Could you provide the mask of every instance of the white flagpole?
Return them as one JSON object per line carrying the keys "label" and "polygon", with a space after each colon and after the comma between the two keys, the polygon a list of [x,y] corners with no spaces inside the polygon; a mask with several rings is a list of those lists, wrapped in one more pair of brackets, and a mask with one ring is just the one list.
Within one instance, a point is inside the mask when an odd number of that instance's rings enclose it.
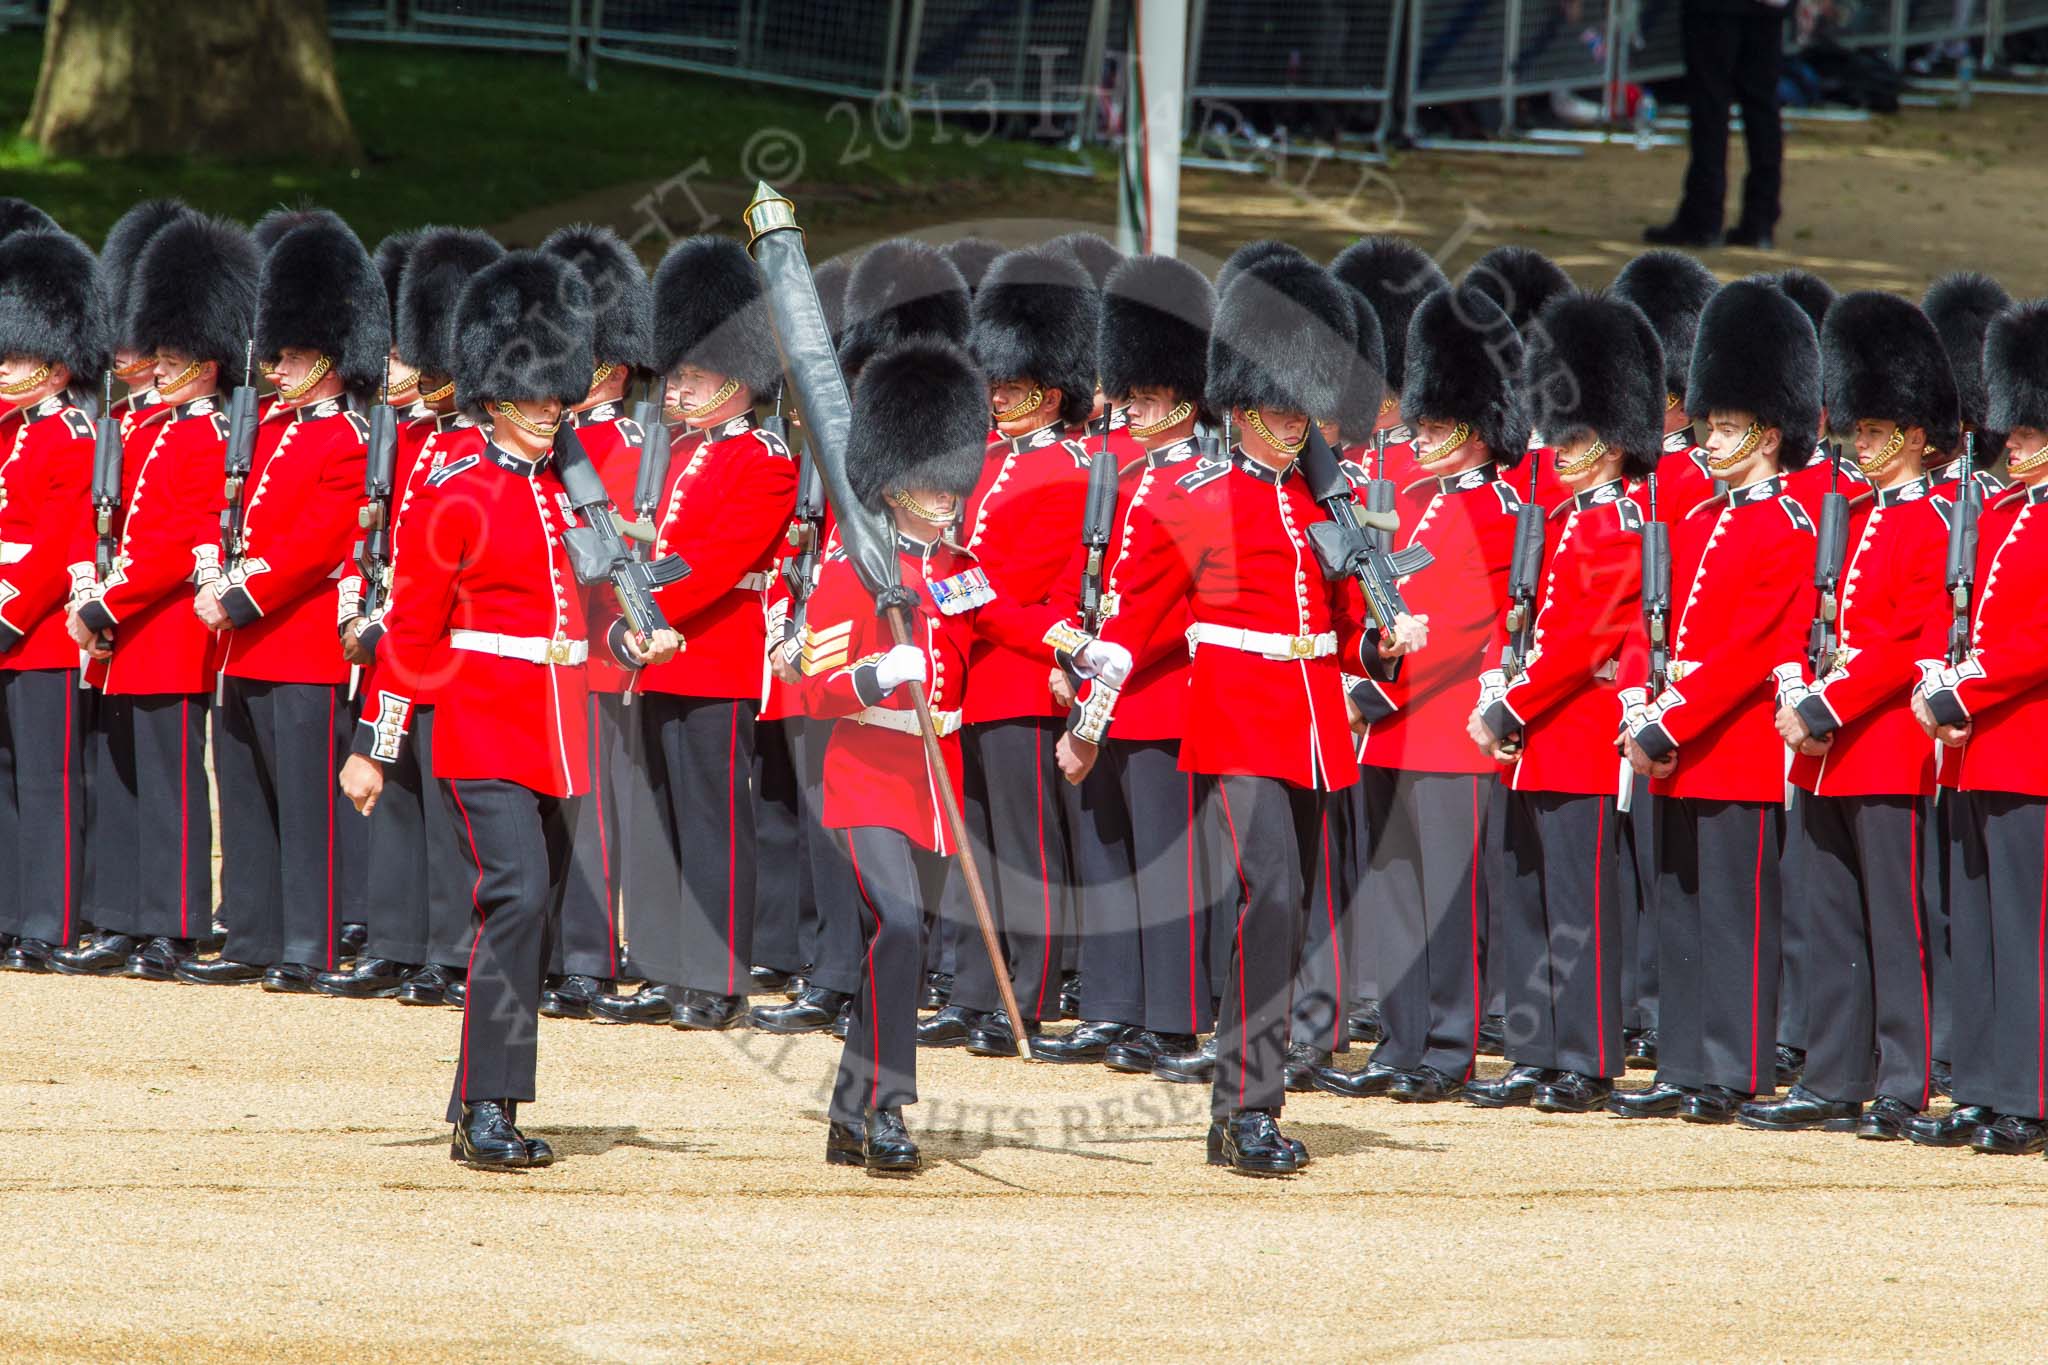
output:
{"label": "white flagpole", "polygon": [[1177,253],[1180,164],[1186,71],[1188,0],[1139,0],[1133,8],[1132,30],[1128,37],[1125,79],[1125,138],[1120,170],[1119,221],[1122,249],[1172,255]]}

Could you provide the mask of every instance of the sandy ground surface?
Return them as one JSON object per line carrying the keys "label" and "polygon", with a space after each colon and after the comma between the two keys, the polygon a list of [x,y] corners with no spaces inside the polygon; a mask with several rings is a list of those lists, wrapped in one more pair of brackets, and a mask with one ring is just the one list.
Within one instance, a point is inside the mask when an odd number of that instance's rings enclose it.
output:
{"label": "sandy ground surface", "polygon": [[1288,1104],[1288,1127],[1316,1152],[1312,1168],[1290,1181],[1254,1181],[1203,1165],[1204,1091],[1106,1072],[926,1053],[914,1124],[932,1164],[912,1182],[824,1165],[823,1091],[838,1045],[823,1037],[683,1036],[665,1028],[543,1023],[541,1092],[527,1123],[563,1155],[549,1171],[489,1176],[453,1166],[439,1121],[458,1036],[456,1012],[172,985],[0,977],[0,1356],[120,1360],[537,1357],[572,1360],[1216,1358],[1241,1348],[1260,1358],[1838,1357],[2024,1351],[2048,1325],[2048,1162],[1734,1130],[1305,1096]]}
{"label": "sandy ground surface", "polygon": [[[1794,264],[1820,272],[1840,288],[1883,287],[1919,294],[1938,275],[1966,266],[1995,274],[2019,297],[2048,294],[2048,216],[2039,212],[2040,125],[2048,100],[2018,96],[1979,96],[1970,109],[1918,109],[1856,123],[1795,122],[1788,136],[1786,206],[1776,253],[1720,248],[1705,257],[1724,278]],[[1544,249],[1588,287],[1602,286],[1642,246],[1640,228],[1670,217],[1686,164],[1682,144],[1639,151],[1626,141],[1570,159],[1447,152],[1402,152],[1384,167],[1295,157],[1252,174],[1188,171],[1183,181],[1183,255],[1207,265],[1254,236],[1282,235],[1325,260],[1362,233],[1393,232],[1408,236],[1456,272],[1493,244],[1517,242]],[[890,198],[785,183],[807,228],[814,261],[906,230],[943,240],[977,230],[1018,245],[1078,227],[1115,231],[1114,180],[1079,180],[1048,174],[1028,192],[994,200],[959,185],[916,187]],[[506,241],[531,242],[566,220],[610,221],[656,255],[670,236],[703,230],[734,232],[753,181],[732,177],[737,150],[688,181],[627,184],[497,226]],[[832,149],[817,147],[805,159],[814,168]],[[1739,185],[1742,157],[1731,153],[1731,178]]]}

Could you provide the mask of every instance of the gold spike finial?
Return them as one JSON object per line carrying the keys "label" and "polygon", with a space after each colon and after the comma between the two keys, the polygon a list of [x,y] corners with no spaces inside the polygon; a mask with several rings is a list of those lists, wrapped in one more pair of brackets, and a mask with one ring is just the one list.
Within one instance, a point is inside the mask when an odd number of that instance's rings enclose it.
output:
{"label": "gold spike finial", "polygon": [[776,191],[764,181],[758,181],[755,193],[744,214],[749,231],[749,248],[763,236],[772,231],[797,227],[793,203]]}

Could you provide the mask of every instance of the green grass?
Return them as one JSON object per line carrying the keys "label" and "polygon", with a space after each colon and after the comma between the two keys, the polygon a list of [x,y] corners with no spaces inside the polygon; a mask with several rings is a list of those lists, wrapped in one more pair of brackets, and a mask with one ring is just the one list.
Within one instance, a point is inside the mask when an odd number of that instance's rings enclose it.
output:
{"label": "green grass", "polygon": [[[881,145],[868,102],[853,102],[861,127],[829,98],[611,63],[601,68],[601,90],[587,93],[557,57],[338,43],[337,72],[366,159],[360,167],[225,162],[200,158],[84,160],[49,157],[17,133],[32,100],[41,54],[41,33],[17,30],[0,36],[0,191],[30,199],[93,245],[133,201],[169,193],[209,211],[250,221],[278,204],[308,201],[340,212],[371,245],[388,231],[433,222],[484,226],[607,187],[640,183],[648,192],[706,158],[691,182],[743,183],[743,151],[761,129],[787,130],[804,148],[804,172],[779,188],[832,186],[857,196],[915,197],[965,185],[990,189],[1024,182],[1027,145],[981,137],[986,121],[970,116],[939,125],[922,112],[900,151]],[[670,219],[687,226],[692,215],[679,189],[661,201]]]}

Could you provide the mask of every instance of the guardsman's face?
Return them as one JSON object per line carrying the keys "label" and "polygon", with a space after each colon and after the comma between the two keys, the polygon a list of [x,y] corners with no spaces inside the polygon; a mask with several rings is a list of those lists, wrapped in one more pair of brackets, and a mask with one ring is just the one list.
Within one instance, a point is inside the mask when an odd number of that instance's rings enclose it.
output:
{"label": "guardsman's face", "polygon": [[724,390],[729,381],[728,377],[691,364],[685,364],[678,367],[669,377],[665,401],[672,413],[681,416],[702,409]]}
{"label": "guardsman's face", "polygon": [[1261,409],[1259,415],[1267,430],[1284,445],[1294,446],[1305,440],[1310,418],[1305,414]]}
{"label": "guardsman's face", "polygon": [[1759,430],[1753,413],[1716,409],[1710,413],[1704,442],[1712,475],[1734,487],[1743,487],[1778,473],[1780,431],[1773,427]]}
{"label": "guardsman's face", "polygon": [[1430,450],[1442,445],[1451,438],[1458,425],[1454,422],[1433,418],[1424,418],[1413,423],[1416,444],[1421,449]]}
{"label": "guardsman's face", "polygon": [[1134,386],[1127,398],[1126,407],[1129,426],[1136,428],[1154,427],[1169,416],[1178,404],[1173,394],[1165,388],[1156,386]]}
{"label": "guardsman's face", "polygon": [[219,369],[218,362],[210,361],[195,365],[190,353],[172,348],[160,348],[156,355],[154,386],[162,397],[176,404],[212,392],[217,388]]}
{"label": "guardsman's face", "polygon": [[1856,423],[1853,439],[1859,468],[1869,477],[1884,483],[1916,477],[1921,473],[1926,447],[1925,430],[1916,426],[1902,432],[1893,422],[1867,419]]}
{"label": "guardsman's face", "polygon": [[[2048,454],[2048,430],[2030,427],[2018,427],[2008,433],[2006,448],[2008,467],[2015,479],[2026,484],[2034,484],[2048,478]],[[2029,468],[2029,461],[2037,462]]]}
{"label": "guardsman's face", "polygon": [[932,489],[904,489],[888,503],[895,525],[908,536],[928,542],[959,518],[959,498],[951,492]]}
{"label": "guardsman's face", "polygon": [[323,358],[320,352],[306,348],[286,347],[281,349],[279,355],[264,366],[266,377],[273,386],[280,390],[294,390],[303,385]]}
{"label": "guardsman's face", "polygon": [[[33,379],[38,381],[33,387],[41,387],[51,374],[38,375],[45,369],[45,362],[33,357],[17,354],[11,354],[0,359],[0,390],[10,390]],[[50,373],[54,373],[57,367],[50,367]]]}
{"label": "guardsman's face", "polygon": [[1553,454],[1553,464],[1561,483],[1573,493],[1599,487],[1621,476],[1622,452],[1611,447],[1598,459],[1580,468],[1586,454],[1598,441],[1597,435],[1588,432],[1568,444],[1555,447]]}

